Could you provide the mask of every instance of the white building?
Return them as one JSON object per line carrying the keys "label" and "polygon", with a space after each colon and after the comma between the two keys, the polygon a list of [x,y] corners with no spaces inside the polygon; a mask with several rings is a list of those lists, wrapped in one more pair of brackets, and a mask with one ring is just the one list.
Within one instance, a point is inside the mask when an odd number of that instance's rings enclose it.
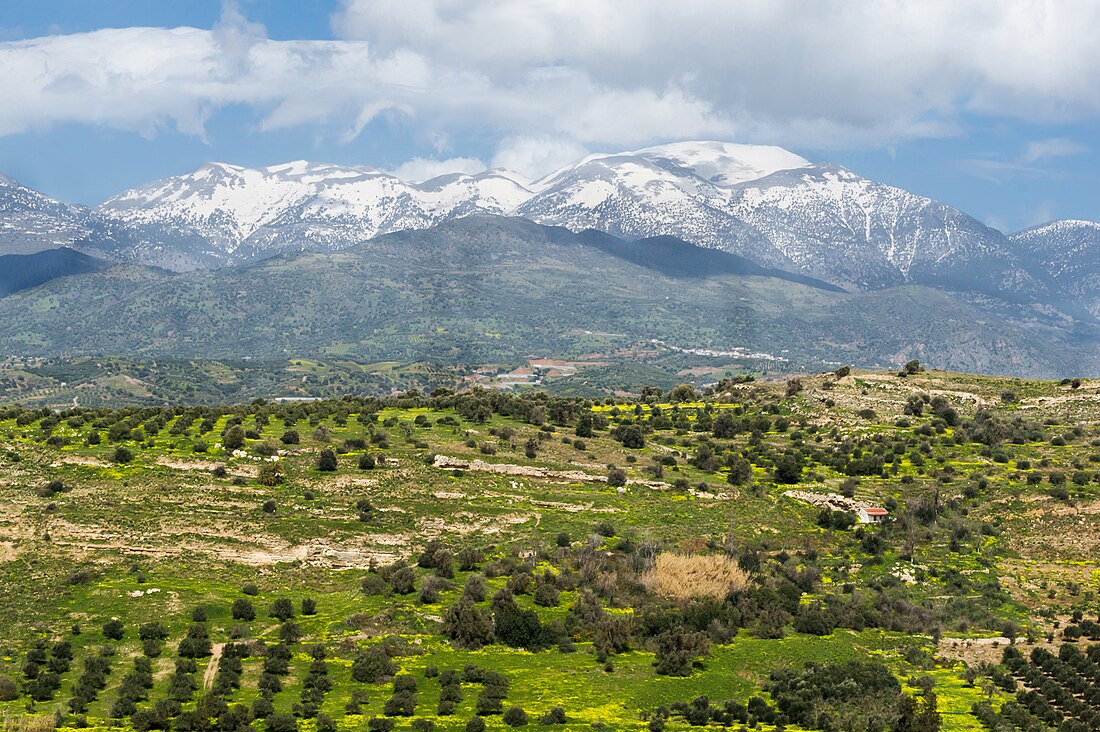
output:
{"label": "white building", "polygon": [[879,507],[869,507],[861,506],[858,511],[858,516],[860,523],[879,523],[885,520],[889,514],[886,509]]}

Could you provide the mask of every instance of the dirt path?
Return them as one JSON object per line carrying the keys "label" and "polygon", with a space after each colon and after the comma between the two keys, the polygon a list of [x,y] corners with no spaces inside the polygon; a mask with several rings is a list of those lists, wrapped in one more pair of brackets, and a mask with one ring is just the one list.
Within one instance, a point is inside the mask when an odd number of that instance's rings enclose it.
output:
{"label": "dirt path", "polygon": [[209,691],[212,687],[223,651],[224,643],[215,643],[212,647],[212,654],[209,663],[204,672],[202,688]]}

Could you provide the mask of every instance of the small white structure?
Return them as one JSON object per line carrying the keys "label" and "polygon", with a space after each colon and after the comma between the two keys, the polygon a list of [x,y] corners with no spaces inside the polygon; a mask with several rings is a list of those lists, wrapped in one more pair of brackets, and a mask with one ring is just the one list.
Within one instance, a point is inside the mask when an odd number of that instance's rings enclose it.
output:
{"label": "small white structure", "polygon": [[879,523],[885,520],[889,514],[886,509],[879,507],[873,507],[861,506],[858,511],[858,516],[860,523],[868,524],[873,523]]}

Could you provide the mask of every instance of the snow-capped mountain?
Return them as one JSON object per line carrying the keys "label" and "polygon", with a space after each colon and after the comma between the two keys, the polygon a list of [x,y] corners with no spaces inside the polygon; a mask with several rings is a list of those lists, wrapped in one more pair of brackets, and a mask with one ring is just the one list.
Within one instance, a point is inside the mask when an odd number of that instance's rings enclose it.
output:
{"label": "snow-capped mountain", "polygon": [[73,246],[91,233],[86,209],[57,201],[22,185],[0,174],[0,254],[28,254],[48,249]]}
{"label": "snow-capped mountain", "polygon": [[[779,147],[701,141],[677,143],[612,154],[590,155],[532,182],[505,171],[445,175],[423,182],[410,182],[371,168],[298,162],[253,169],[218,163],[125,192],[90,211],[52,201],[9,183],[0,189],[0,231],[15,232],[21,240],[65,245],[78,240],[107,256],[180,270],[232,265],[295,250],[337,251],[388,232],[431,227],[446,220],[482,213],[517,216],[578,231],[591,228],[632,239],[666,235],[745,256],[764,266],[790,270],[855,290],[869,290],[909,283],[1023,298],[1044,296],[1051,277],[1046,268],[1036,266],[1028,249],[950,206],[858,175],[835,164],[817,164]],[[8,204],[2,203],[4,190],[21,191]]]}
{"label": "snow-capped mountain", "polygon": [[296,162],[256,169],[213,163],[191,173],[127,191],[96,208],[99,215],[137,231],[135,259],[182,270],[221,265],[261,258],[289,250],[336,250],[392,231],[425,228],[446,219],[476,213],[505,213],[531,194],[516,182],[489,170],[476,176],[456,174],[413,185],[370,168]]}
{"label": "snow-capped mountain", "polygon": [[1040,266],[1054,283],[1054,291],[1059,298],[1081,303],[1096,317],[1100,318],[1100,223],[1076,220],[1059,220],[1012,234],[1009,239]]}
{"label": "snow-capped mountain", "polygon": [[516,211],[541,223],[561,225],[574,230],[593,228],[632,238],[670,234],[694,243],[737,253],[768,266],[790,269],[860,291],[913,282],[984,291],[1019,293],[1043,288],[1016,257],[1004,236],[954,208],[897,188],[866,179],[834,164],[814,164],[781,148],[710,143],[681,143],[610,156],[592,156],[532,184],[538,193]]}
{"label": "snow-capped mountain", "polygon": [[625,154],[590,157],[553,173],[531,185],[538,192],[517,208],[514,213],[542,224],[562,226],[574,231],[594,229],[626,238],[642,238],[660,235],[672,235],[693,243],[734,252],[768,266],[781,266],[786,263],[767,239],[727,211],[728,191],[688,169],[665,159],[652,160],[642,155]]}
{"label": "snow-capped mountain", "polygon": [[943,203],[859,176],[838,165],[822,164],[781,172],[732,188],[727,211],[758,230],[793,264],[793,268],[856,290],[871,290],[906,283],[921,283],[965,290],[974,289],[986,292],[1037,293],[1043,285],[1030,275],[1002,233]]}

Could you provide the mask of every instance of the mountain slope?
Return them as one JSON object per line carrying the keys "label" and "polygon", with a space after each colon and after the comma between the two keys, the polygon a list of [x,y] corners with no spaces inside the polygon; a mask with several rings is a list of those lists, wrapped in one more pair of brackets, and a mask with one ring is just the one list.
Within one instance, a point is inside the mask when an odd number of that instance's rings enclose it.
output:
{"label": "mountain slope", "polygon": [[1014,253],[1005,236],[948,205],[861,177],[837,165],[816,165],[782,172],[733,188],[729,208],[733,215],[758,229],[798,270],[854,289],[869,290],[909,283],[938,286],[953,290],[973,290],[1010,296],[1046,294],[1043,284]]}
{"label": "mountain slope", "polygon": [[632,239],[669,235],[703,246],[718,248],[748,257],[761,265],[781,267],[790,263],[762,234],[724,209],[726,194],[722,188],[686,169],[659,159],[655,161],[642,156],[626,154],[589,157],[533,183],[539,193],[518,207],[516,214],[547,225],[563,226],[575,231],[593,229]]}
{"label": "mountain slope", "polygon": [[58,278],[79,274],[97,272],[109,266],[104,260],[91,257],[69,248],[60,248],[41,251],[29,254],[12,254],[0,255],[0,297],[5,297],[13,293],[32,288]]}
{"label": "mountain slope", "polygon": [[89,236],[91,232],[86,209],[57,201],[20,184],[6,176],[0,175],[0,254],[28,254],[39,251],[72,245]]}
{"label": "mountain slope", "polygon": [[191,174],[170,178],[118,195],[97,208],[97,214],[136,232],[132,261],[163,266],[179,271],[244,262],[288,251],[337,251],[377,235],[399,230],[425,228],[444,219],[481,212],[502,213],[513,208],[531,193],[506,177],[489,171],[476,176],[460,175],[446,176],[415,186],[370,168],[296,162],[254,169],[217,163],[206,165]]}
{"label": "mountain slope", "polygon": [[9,182],[0,191],[0,251],[27,251],[64,245],[119,260],[185,271],[252,262],[287,251],[339,251],[389,232],[424,229],[449,220],[482,213],[516,216],[578,232],[593,229],[630,240],[666,236],[740,255],[766,268],[787,270],[855,291],[869,291],[916,283],[1017,305],[1048,302],[1091,319],[1097,310],[1091,301],[1081,308],[1072,298],[1089,297],[1089,283],[1053,291],[1052,268],[1036,261],[1036,253],[948,205],[859,176],[837,165],[813,163],[782,148],[695,140],[618,153],[591,155],[531,183],[505,171],[446,175],[414,184],[370,168],[298,162],[252,169],[218,163],[122,193],[92,211],[64,205]]}
{"label": "mountain slope", "polygon": [[1080,305],[1095,317],[1100,318],[1100,223],[1086,221],[1060,220],[1012,234],[1010,240],[1021,249],[1024,256],[1031,256],[1051,279],[1055,286],[1055,296],[1060,302]]}
{"label": "mountain slope", "polygon": [[299,162],[254,169],[217,164],[124,193],[98,207],[96,214],[131,233],[129,260],[183,270],[252,261],[284,251],[333,251],[391,231],[426,228],[442,221],[478,213],[515,215],[577,231],[594,229],[632,240],[666,235],[744,256],[763,266],[794,271],[850,289],[870,290],[911,283],[1010,296],[1014,299],[1046,296],[1045,281],[1017,257],[1004,236],[947,205],[860,177],[836,165],[817,165],[779,147],[693,140],[620,153],[591,155],[528,184],[502,171],[447,175],[415,185],[372,169]]}
{"label": "mountain slope", "polygon": [[[1074,345],[1057,332],[1037,333],[1001,320],[939,292],[920,287],[852,295],[776,277],[697,271],[722,254],[662,240],[651,241],[652,257],[616,256],[614,242],[517,219],[475,215],[420,231],[405,231],[379,237],[341,252],[284,254],[252,265],[175,275],[140,267],[122,266],[53,283],[0,300],[0,352],[51,355],[110,353],[148,357],[273,357],[335,355],[373,361],[390,359],[472,364],[522,359],[535,353],[563,357],[591,353],[610,354],[657,339],[677,348],[760,352],[787,359],[788,367],[836,362],[889,365],[916,355],[944,367],[964,366],[1011,373],[1052,376],[1075,373],[1096,362],[1095,342]],[[730,256],[724,266],[734,271],[742,262]],[[691,277],[679,271],[693,260]]]}

